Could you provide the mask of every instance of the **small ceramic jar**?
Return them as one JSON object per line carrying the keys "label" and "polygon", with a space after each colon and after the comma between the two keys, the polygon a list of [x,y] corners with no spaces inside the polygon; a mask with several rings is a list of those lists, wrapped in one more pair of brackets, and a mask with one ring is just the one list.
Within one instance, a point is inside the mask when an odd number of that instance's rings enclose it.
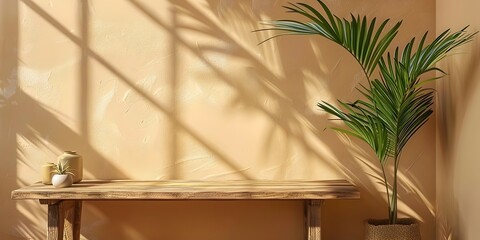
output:
{"label": "small ceramic jar", "polygon": [[52,178],[54,174],[53,172],[55,168],[55,164],[51,162],[47,162],[41,166],[41,169],[42,183],[47,185],[51,185],[52,183]]}
{"label": "small ceramic jar", "polygon": [[72,173],[73,175],[73,183],[77,183],[81,181],[83,177],[83,160],[81,156],[74,151],[65,151],[63,154],[58,157],[58,164],[67,164],[69,167],[68,171]]}

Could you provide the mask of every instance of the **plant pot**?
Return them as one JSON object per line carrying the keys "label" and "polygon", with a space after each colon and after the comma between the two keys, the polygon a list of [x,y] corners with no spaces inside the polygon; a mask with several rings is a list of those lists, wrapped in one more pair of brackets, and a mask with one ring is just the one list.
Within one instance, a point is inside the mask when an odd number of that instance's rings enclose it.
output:
{"label": "plant pot", "polygon": [[73,183],[73,179],[71,175],[69,174],[62,174],[64,175],[55,174],[52,178],[52,185],[57,188],[59,188],[70,187]]}
{"label": "plant pot", "polygon": [[398,219],[397,224],[393,225],[388,224],[388,220],[368,220],[366,225],[365,240],[386,240],[384,239],[393,240],[421,240],[419,225],[415,219],[407,218],[405,219]]}

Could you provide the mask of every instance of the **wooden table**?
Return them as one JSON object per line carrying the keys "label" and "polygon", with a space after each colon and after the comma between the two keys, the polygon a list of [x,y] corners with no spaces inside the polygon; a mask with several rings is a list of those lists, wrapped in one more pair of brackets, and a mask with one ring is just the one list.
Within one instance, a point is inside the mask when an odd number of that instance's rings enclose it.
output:
{"label": "wooden table", "polygon": [[360,195],[358,189],[348,181],[342,180],[312,181],[262,181],[258,180],[238,181],[183,181],[179,180],[163,181],[141,181],[119,180],[111,181],[85,180],[68,188],[57,188],[39,183],[12,191],[12,199],[16,200],[33,199],[48,205],[48,225],[47,240],[68,239],[80,240],[82,201],[107,200],[302,200],[305,204],[306,240],[321,240],[320,216],[322,200],[333,199],[358,199]]}

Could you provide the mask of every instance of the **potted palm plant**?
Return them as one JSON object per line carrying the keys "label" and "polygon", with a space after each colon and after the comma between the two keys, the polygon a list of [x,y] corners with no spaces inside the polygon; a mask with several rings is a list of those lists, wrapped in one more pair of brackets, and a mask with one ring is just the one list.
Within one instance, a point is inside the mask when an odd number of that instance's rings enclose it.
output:
{"label": "potted palm plant", "polygon": [[[367,239],[420,239],[418,228],[412,233],[402,236],[397,232],[405,232],[404,228],[410,221],[405,222],[397,217],[397,200],[398,172],[401,153],[408,142],[417,131],[427,122],[432,113],[434,90],[425,86],[426,83],[439,78],[425,78],[425,73],[432,72],[445,73],[434,65],[453,49],[470,41],[476,33],[469,34],[463,29],[457,32],[445,31],[428,44],[426,32],[417,44],[414,37],[402,50],[398,46],[392,53],[386,52],[390,44],[397,34],[401,25],[401,21],[388,28],[388,19],[384,21],[377,27],[375,17],[370,21],[367,17],[353,16],[348,20],[334,15],[322,1],[316,0],[323,11],[322,13],[312,6],[304,3],[290,4],[284,7],[291,13],[306,17],[307,23],[294,20],[273,20],[265,23],[267,27],[256,31],[280,31],[281,33],[267,39],[261,43],[276,37],[286,35],[319,35],[340,45],[351,54],[363,69],[367,83],[356,88],[364,98],[351,102],[338,101],[339,107],[324,101],[317,104],[321,109],[341,120],[345,124],[345,128],[332,128],[335,130],[360,139],[364,141],[373,149],[381,167],[384,186],[386,191],[388,206],[388,220],[383,224],[379,222],[372,222],[372,227],[367,227]],[[392,178],[388,179],[386,171],[388,163],[393,165]],[[376,225],[382,225],[386,233],[377,233]],[[378,69],[378,77],[372,76]]]}

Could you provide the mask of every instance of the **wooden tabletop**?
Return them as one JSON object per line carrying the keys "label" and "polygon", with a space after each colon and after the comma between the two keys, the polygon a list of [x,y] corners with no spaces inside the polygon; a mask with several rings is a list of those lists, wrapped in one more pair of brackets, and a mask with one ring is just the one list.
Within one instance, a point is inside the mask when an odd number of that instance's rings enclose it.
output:
{"label": "wooden tabletop", "polygon": [[52,199],[113,200],[184,200],[188,199],[211,200],[260,199],[358,199],[360,195],[358,189],[348,181],[344,180],[300,181],[251,180],[225,181],[185,181],[181,180],[153,181],[111,180],[106,181],[94,180],[86,180],[67,188],[55,188],[51,185],[46,185],[39,183],[18,189],[13,191],[11,196],[13,200],[32,199],[45,200]]}

